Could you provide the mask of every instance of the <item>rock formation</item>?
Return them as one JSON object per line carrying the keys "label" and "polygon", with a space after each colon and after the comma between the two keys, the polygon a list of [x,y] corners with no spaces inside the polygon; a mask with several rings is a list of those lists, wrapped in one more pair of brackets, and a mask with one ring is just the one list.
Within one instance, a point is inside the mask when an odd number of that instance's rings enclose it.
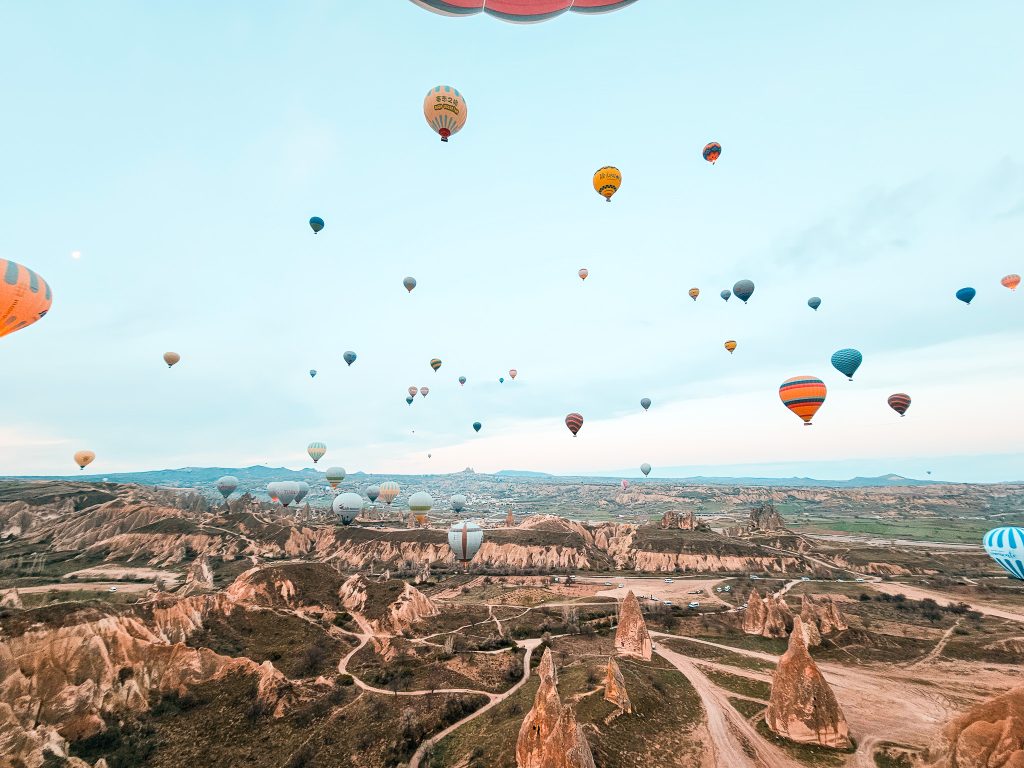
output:
{"label": "rock formation", "polygon": [[188,595],[200,591],[214,589],[214,573],[208,557],[204,554],[194,560],[189,569],[186,575],[185,581],[181,591],[181,595]]}
{"label": "rock formation", "polygon": [[621,671],[614,657],[609,657],[607,665],[604,687],[604,699],[614,704],[622,713],[632,713],[631,703]]}
{"label": "rock formation", "polygon": [[562,706],[557,689],[557,676],[550,648],[546,648],[538,669],[540,682],[532,709],[525,717],[520,729],[516,747],[516,768],[596,768],[588,742],[576,719],[574,709],[570,706]]}
{"label": "rock formation", "polygon": [[753,587],[748,597],[747,606],[744,612],[742,626],[744,632],[748,634],[760,635],[764,628],[765,614],[765,606],[757,589]]}
{"label": "rock formation", "polygon": [[787,636],[793,623],[793,614],[784,598],[777,598],[771,594],[762,599],[756,589],[752,590],[747,602],[748,606],[744,613],[742,626],[745,633],[772,638],[782,638]]}
{"label": "rock formation", "polygon": [[24,608],[20,594],[16,588],[12,588],[5,591],[0,598],[0,608]]}
{"label": "rock formation", "polygon": [[515,527],[515,521],[513,513],[510,508],[506,516],[505,522],[505,526],[510,528]]}
{"label": "rock formation", "polygon": [[621,603],[615,637],[615,647],[620,655],[624,655],[638,657],[644,660],[650,660],[652,653],[652,642],[642,614],[639,602],[631,589]]}
{"label": "rock formation", "polygon": [[399,580],[381,582],[369,581],[360,574],[355,574],[347,579],[341,587],[339,596],[344,607],[351,612],[358,623],[377,636],[392,636],[400,634],[412,625],[426,618],[438,615],[440,611],[431,599],[411,585]]}
{"label": "rock formation", "polygon": [[816,598],[808,593],[801,597],[801,609],[800,614],[808,644],[812,647],[819,645],[824,637],[846,630],[849,626],[847,621],[834,598],[830,596],[820,596]]}
{"label": "rock formation", "polygon": [[749,529],[751,532],[758,531],[776,531],[784,528],[784,521],[780,514],[776,511],[772,502],[765,502],[753,508],[750,513]]}
{"label": "rock formation", "polygon": [[810,648],[819,646],[822,642],[822,638],[812,600],[809,595],[804,594],[801,599],[800,626],[803,632],[804,643]]}
{"label": "rock formation", "polygon": [[694,512],[691,510],[684,512],[678,512],[669,510],[664,513],[660,525],[662,529],[670,529],[695,530],[697,526]]}
{"label": "rock formation", "polygon": [[838,749],[847,749],[850,745],[848,726],[841,708],[831,688],[811,657],[804,641],[804,632],[800,618],[796,617],[786,653],[780,658],[773,679],[769,704],[765,714],[766,725],[776,734],[799,743],[815,744]]}
{"label": "rock formation", "polygon": [[431,581],[431,570],[429,562],[424,562],[422,568],[417,573],[414,580],[416,585]]}
{"label": "rock formation", "polygon": [[929,764],[938,768],[1021,768],[1024,764],[1024,686],[1018,686],[1005,693],[981,703],[949,722],[942,731],[938,744],[928,750]]}
{"label": "rock formation", "polygon": [[418,526],[415,513],[410,511],[407,516],[405,522],[407,529],[414,529]]}

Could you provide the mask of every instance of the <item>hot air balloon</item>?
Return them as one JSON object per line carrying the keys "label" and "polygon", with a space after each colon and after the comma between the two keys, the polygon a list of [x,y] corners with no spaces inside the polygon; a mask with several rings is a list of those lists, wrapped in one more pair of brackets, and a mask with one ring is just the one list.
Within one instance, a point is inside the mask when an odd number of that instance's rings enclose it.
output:
{"label": "hot air balloon", "polygon": [[809,307],[816,311],[821,303],[821,298],[815,296],[808,299],[807,303]]}
{"label": "hot air balloon", "polygon": [[429,393],[430,390],[429,387],[423,386],[424,387],[420,387],[419,392],[424,399]]}
{"label": "hot air balloon", "polygon": [[853,381],[853,376],[861,364],[863,359],[861,352],[855,349],[849,348],[837,350],[832,356],[831,361],[832,365],[839,371],[848,377],[849,380]]}
{"label": "hot air balloon", "polygon": [[704,159],[712,164],[716,162],[722,152],[722,148],[720,144],[716,142],[709,142],[703,149],[702,154]]}
{"label": "hot air balloon", "polygon": [[324,223],[323,219],[317,216],[314,216],[309,219],[309,224],[315,235],[324,228]]}
{"label": "hot air balloon", "polygon": [[427,514],[432,508],[433,504],[433,500],[429,493],[422,491],[414,492],[409,498],[408,503],[409,510],[414,514],[416,520],[420,525],[424,525],[427,520]]}
{"label": "hot air balloon", "polygon": [[584,420],[581,414],[575,412],[568,414],[565,418],[565,424],[574,437],[575,437],[582,426]]}
{"label": "hot air balloon", "polygon": [[720,292],[721,298],[725,301],[729,300],[732,294],[730,290],[725,289]]}
{"label": "hot air balloon", "polygon": [[556,17],[566,12],[572,12],[582,15],[600,14],[617,10],[633,4],[637,0],[545,0],[539,3],[535,0],[510,2],[506,0],[428,0],[412,0],[415,4],[426,10],[442,16],[463,18],[483,12],[495,18],[508,22],[521,24],[542,22]]}
{"label": "hot air balloon", "polygon": [[483,539],[483,531],[477,523],[470,521],[455,521],[448,530],[448,541],[457,561],[463,564],[464,572],[468,570],[468,565],[479,550]]}
{"label": "hot air balloon", "polygon": [[460,376],[458,379],[460,386],[464,386],[467,380],[465,376]]}
{"label": "hot air balloon", "polygon": [[31,325],[48,313],[52,303],[52,294],[49,284],[33,271],[15,262],[0,258],[0,337],[4,336]]}
{"label": "hot air balloon", "polygon": [[481,423],[477,421],[472,424],[473,429],[478,433],[481,429],[482,428],[482,424]]}
{"label": "hot air balloon", "polygon": [[585,280],[589,274],[589,270],[585,268],[578,269],[578,275],[581,280]]}
{"label": "hot air balloon", "polygon": [[407,391],[411,397],[415,397],[419,390],[414,386],[410,386]]}
{"label": "hot air balloon", "polygon": [[74,453],[74,458],[75,462],[80,468],[82,470],[94,461],[96,455],[93,451],[87,450],[82,450]]}
{"label": "hot air balloon", "polygon": [[896,393],[889,396],[887,400],[889,406],[903,418],[911,403],[911,398],[906,393]]}
{"label": "hot air balloon", "polygon": [[276,487],[276,491],[278,500],[283,506],[288,507],[294,501],[300,490],[297,482],[279,482]]}
{"label": "hot air balloon", "polygon": [[272,482],[267,484],[266,489],[267,494],[272,501],[278,501],[278,487],[282,484],[278,482]]}
{"label": "hot air balloon", "polygon": [[217,489],[226,501],[233,492],[237,489],[239,482],[237,477],[227,475],[218,479],[215,484]]}
{"label": "hot air balloon", "polygon": [[595,172],[593,179],[593,185],[595,190],[609,202],[620,186],[622,181],[620,172],[617,168],[610,166],[606,166],[601,168]]}
{"label": "hot air balloon", "polygon": [[969,305],[976,295],[976,290],[971,287],[965,287],[958,290],[955,295],[957,299]]}
{"label": "hot air balloon", "polygon": [[509,370],[509,375],[513,380],[516,378],[517,374],[517,369],[513,369],[515,368]]}
{"label": "hot air balloon", "polygon": [[430,360],[430,366],[436,373],[442,365],[442,361],[438,358],[434,358]]}
{"label": "hot air balloon", "polygon": [[309,372],[310,377],[314,379],[318,372],[314,369],[310,369]]}
{"label": "hot air balloon", "polygon": [[407,404],[411,406],[414,401],[412,396],[407,396],[406,399]]}
{"label": "hot air balloon", "polygon": [[642,473],[646,476],[650,475],[651,469],[651,465],[647,463],[643,463],[640,468]]}
{"label": "hot air balloon", "polygon": [[343,359],[349,367],[354,362],[357,358],[357,354],[353,351],[346,351],[343,355]]}
{"label": "hot air balloon", "polygon": [[1020,275],[1014,274],[1009,274],[1002,278],[1000,282],[1004,286],[1008,288],[1012,291],[1015,291],[1021,281]]}
{"label": "hot air balloon", "polygon": [[818,378],[811,376],[796,376],[783,382],[779,389],[780,398],[785,406],[804,421],[805,426],[810,426],[812,419],[825,400],[827,389],[824,383]]}
{"label": "hot air balloon", "polygon": [[180,355],[175,352],[165,352],[163,355],[163,359],[166,364],[170,368],[180,361]]}
{"label": "hot air balloon", "polygon": [[334,500],[332,504],[332,509],[339,518],[341,523],[346,526],[352,523],[360,513],[363,507],[363,498],[357,493],[351,492],[347,492],[338,495]]}
{"label": "hot air balloon", "polygon": [[734,284],[733,293],[745,303],[748,301],[755,289],[754,283],[748,279],[743,279]]}
{"label": "hot air balloon", "polygon": [[306,496],[310,490],[310,486],[305,481],[299,481],[295,484],[298,486],[298,492],[295,497],[295,503],[300,503]]}
{"label": "hot air balloon", "polygon": [[428,459],[432,458],[432,454],[430,453],[427,454]]}
{"label": "hot air balloon", "polygon": [[393,481],[387,481],[379,485],[379,497],[386,505],[390,506],[391,504],[399,494],[400,490],[399,484]]}
{"label": "hot air balloon", "polygon": [[467,498],[462,494],[456,494],[452,496],[450,501],[452,509],[457,513],[461,512],[464,508],[467,502]]}
{"label": "hot air balloon", "polygon": [[424,115],[427,122],[434,131],[440,135],[442,142],[448,142],[450,136],[454,135],[462,129],[466,121],[468,113],[465,100],[457,89],[443,84],[430,89],[424,99],[423,106]]}
{"label": "hot air balloon", "polygon": [[504,377],[499,377],[499,383],[503,383],[504,381]]}
{"label": "hot air balloon", "polygon": [[311,442],[306,449],[309,455],[313,460],[316,464],[323,456],[326,452],[326,445],[322,442]]}
{"label": "hot air balloon", "polygon": [[403,284],[407,291],[411,293],[414,288],[416,287],[417,283],[416,279],[410,276],[408,276],[403,279]]}
{"label": "hot air balloon", "polygon": [[688,294],[695,302],[700,294],[700,289],[695,287],[688,290]]}
{"label": "hot air balloon", "polygon": [[627,488],[628,488],[629,484],[628,480],[622,478],[621,483],[621,487],[624,492]]}
{"label": "hot air balloon", "polygon": [[646,397],[641,399],[640,403],[643,409],[647,411],[651,405],[651,399]]}
{"label": "hot air balloon", "polygon": [[1007,526],[994,529],[986,533],[983,539],[983,545],[989,556],[1015,579],[1024,580],[1024,529],[1014,526]]}
{"label": "hot air balloon", "polygon": [[737,346],[737,342],[734,340],[727,340],[724,344],[725,349],[729,351],[731,355]]}
{"label": "hot air balloon", "polygon": [[344,468],[337,466],[332,466],[327,469],[325,474],[326,478],[332,489],[336,489],[340,483],[346,478],[346,472]]}
{"label": "hot air balloon", "polygon": [[371,503],[375,503],[380,493],[380,487],[376,484],[368,486],[365,490],[366,494]]}

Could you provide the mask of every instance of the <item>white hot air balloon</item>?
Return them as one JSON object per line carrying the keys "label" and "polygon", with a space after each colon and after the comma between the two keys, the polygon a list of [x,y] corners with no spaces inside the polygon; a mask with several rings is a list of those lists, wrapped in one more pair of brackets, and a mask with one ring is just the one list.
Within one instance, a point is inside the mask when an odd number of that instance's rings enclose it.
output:
{"label": "white hot air balloon", "polygon": [[299,483],[287,481],[278,483],[276,488],[278,499],[283,506],[287,507],[293,502],[300,491]]}
{"label": "white hot air balloon", "polygon": [[305,481],[300,481],[296,483],[299,489],[296,495],[295,499],[295,503],[300,503],[306,496],[310,490],[310,486]]}
{"label": "white hot air balloon", "polygon": [[457,561],[462,562],[464,571],[468,571],[468,564],[480,549],[483,539],[483,531],[477,523],[472,521],[457,521],[448,529],[448,541]]}
{"label": "white hot air balloon", "polygon": [[1005,526],[988,531],[983,538],[983,545],[989,556],[1015,579],[1024,580],[1024,528],[1013,526]]}
{"label": "white hot air balloon", "polygon": [[335,514],[337,514],[342,524],[347,526],[358,516],[363,507],[363,499],[360,494],[352,492],[346,492],[337,496],[333,501],[332,508]]}
{"label": "white hot air balloon", "polygon": [[226,501],[231,494],[237,489],[239,482],[237,478],[233,476],[227,475],[220,478],[216,481],[216,487]]}
{"label": "white hot air balloon", "polygon": [[650,464],[645,462],[640,467],[642,473],[646,476],[648,476],[652,469]]}
{"label": "white hot air balloon", "polygon": [[464,508],[467,502],[466,496],[462,494],[456,494],[451,497],[451,508],[457,513],[461,512]]}

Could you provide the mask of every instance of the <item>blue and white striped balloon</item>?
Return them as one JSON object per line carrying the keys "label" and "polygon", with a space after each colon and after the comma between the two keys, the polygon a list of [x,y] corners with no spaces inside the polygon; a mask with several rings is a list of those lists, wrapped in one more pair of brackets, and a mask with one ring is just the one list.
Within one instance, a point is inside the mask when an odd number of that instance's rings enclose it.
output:
{"label": "blue and white striped balloon", "polygon": [[989,556],[994,560],[1014,578],[1024,581],[1024,529],[1013,526],[1007,526],[994,529],[986,533],[983,540],[984,547]]}

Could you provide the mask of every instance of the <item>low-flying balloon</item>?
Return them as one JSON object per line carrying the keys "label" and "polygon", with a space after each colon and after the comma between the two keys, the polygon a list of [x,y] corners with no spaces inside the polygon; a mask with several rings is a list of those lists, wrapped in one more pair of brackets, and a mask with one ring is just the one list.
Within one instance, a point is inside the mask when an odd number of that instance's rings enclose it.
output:
{"label": "low-flying balloon", "polygon": [[650,398],[645,397],[641,399],[640,403],[643,409],[647,411],[651,405],[652,402]]}
{"label": "low-flying balloon", "polygon": [[237,489],[239,482],[237,477],[226,475],[218,479],[215,484],[217,489],[226,501],[233,492]]}
{"label": "low-flying balloon", "polygon": [[332,489],[336,489],[341,482],[343,482],[346,476],[346,472],[344,468],[336,466],[332,466],[325,471],[326,478]]}
{"label": "low-flying balloon", "polygon": [[821,304],[821,298],[815,296],[808,299],[807,303],[809,307],[816,311]]}
{"label": "low-flying balloon", "polygon": [[584,420],[581,414],[573,412],[569,414],[565,417],[565,424],[574,437],[577,435],[583,424]]}
{"label": "low-flying balloon", "polygon": [[887,400],[889,406],[902,417],[903,417],[910,406],[911,402],[910,396],[904,393],[896,393],[889,396]]}
{"label": "low-flying balloon", "polygon": [[832,365],[840,372],[847,376],[849,380],[853,381],[853,376],[863,361],[863,357],[860,351],[850,348],[845,348],[837,351],[832,355],[831,360]]}
{"label": "low-flying balloon", "polygon": [[578,269],[578,275],[581,280],[585,280],[589,274],[589,270],[585,268]]}
{"label": "low-flying balloon", "polygon": [[459,376],[458,379],[460,386],[464,386],[467,380],[465,376]]}
{"label": "low-flying balloon", "polygon": [[415,278],[410,276],[408,276],[403,279],[403,284],[407,291],[411,293],[416,286],[417,282]]}
{"label": "low-flying balloon", "polygon": [[272,501],[278,501],[278,487],[282,483],[276,482],[269,482],[266,487],[266,492],[269,497]]}
{"label": "low-flying balloon", "polygon": [[427,395],[428,395],[430,391],[429,387],[423,386],[424,387],[420,387],[419,392],[424,399]]}
{"label": "low-flying balloon", "polygon": [[455,494],[451,497],[450,501],[452,509],[457,513],[461,512],[465,507],[467,500],[466,496],[462,494]]}
{"label": "low-flying balloon", "polygon": [[510,378],[514,380],[516,378],[517,374],[517,369],[514,368],[509,370],[509,374]]}
{"label": "low-flying balloon", "polygon": [[307,448],[307,451],[311,459],[316,463],[325,455],[327,449],[325,443],[316,441],[310,443]]}
{"label": "low-flying balloon", "polygon": [[464,571],[468,571],[468,565],[479,550],[483,540],[483,531],[477,523],[470,521],[455,521],[448,530],[448,542],[457,561],[463,564]]}
{"label": "low-flying balloon", "polygon": [[1015,291],[1021,281],[1020,275],[1016,274],[1010,274],[1003,277],[1000,282],[1003,286],[1008,288],[1012,291]]}
{"label": "low-flying balloon", "polygon": [[645,477],[649,475],[652,469],[650,463],[643,463],[640,467],[641,472],[645,475]]}
{"label": "low-flying balloon", "polygon": [[622,179],[620,171],[616,168],[611,166],[607,166],[599,169],[595,173],[593,179],[593,185],[595,190],[609,202],[621,185]]}
{"label": "low-flying balloon", "polygon": [[357,354],[353,351],[346,351],[343,355],[343,359],[349,367],[355,362],[357,358]]}
{"label": "low-flying balloon", "polygon": [[309,224],[315,235],[325,227],[324,221],[321,217],[314,216],[309,219]]}
{"label": "low-flying balloon", "polygon": [[424,491],[419,491],[414,493],[409,497],[408,504],[410,511],[414,514],[415,518],[420,525],[426,524],[427,515],[431,510],[433,506],[433,499],[430,494]]}
{"label": "low-flying balloon", "polygon": [[89,450],[82,450],[75,453],[74,456],[75,463],[83,470],[87,466],[93,462],[96,456],[94,452]]}
{"label": "low-flying balloon", "polygon": [[989,556],[1015,579],[1024,580],[1024,529],[1016,526],[1006,526],[994,529],[986,533],[983,539],[983,545]]}
{"label": "low-flying balloon", "polygon": [[430,360],[430,366],[436,373],[442,365],[442,361],[438,358],[434,358]]}
{"label": "low-flying balloon", "polygon": [[52,305],[52,294],[49,284],[33,271],[15,262],[0,258],[0,338],[30,325],[46,315]]}
{"label": "low-flying balloon", "polygon": [[721,145],[717,142],[710,142],[703,147],[702,155],[705,160],[713,164],[715,163],[720,156],[722,151]]}
{"label": "low-flying balloon", "polygon": [[332,504],[332,510],[338,516],[341,523],[346,526],[352,523],[358,516],[362,509],[363,505],[363,499],[358,493],[352,492],[348,492],[337,495]]}
{"label": "low-flying balloon", "polygon": [[449,138],[461,130],[465,124],[468,114],[466,102],[464,98],[457,89],[446,85],[440,85],[430,89],[424,99],[423,106],[424,116],[428,124],[434,131],[440,135],[442,142],[448,142]]}
{"label": "low-flying balloon", "polygon": [[731,355],[737,346],[737,342],[734,340],[727,340],[724,344],[725,348]]}
{"label": "low-flying balloon", "polygon": [[368,486],[365,490],[366,494],[371,503],[375,502],[380,494],[380,487],[375,484]]}
{"label": "low-flying balloon", "polygon": [[720,292],[721,297],[724,301],[728,301],[732,295],[732,293],[729,289],[725,289]]}
{"label": "low-flying balloon", "polygon": [[400,488],[398,483],[393,481],[387,481],[379,485],[379,497],[386,505],[390,506],[391,504],[400,493]]}
{"label": "low-flying balloon", "polygon": [[785,406],[804,421],[805,426],[810,426],[812,419],[825,400],[827,389],[823,381],[813,376],[797,376],[786,380],[780,385],[779,396]]}
{"label": "low-flying balloon", "polygon": [[619,482],[621,482],[621,487],[624,492],[627,489],[629,485],[629,481],[625,479],[623,479]]}
{"label": "low-flying balloon", "polygon": [[276,487],[277,499],[283,506],[287,507],[293,502],[300,491],[298,483],[287,481],[278,483]]}
{"label": "low-flying balloon", "polygon": [[476,421],[472,425],[474,431],[478,433],[481,430],[482,426],[481,422]]}
{"label": "low-flying balloon", "polygon": [[743,279],[734,284],[733,293],[745,303],[746,303],[752,295],[755,289],[754,283],[748,279]]}
{"label": "low-flying balloon", "polygon": [[295,503],[300,503],[306,496],[310,490],[310,486],[304,481],[299,481],[295,484],[298,486],[298,491],[295,497]]}
{"label": "low-flying balloon", "polygon": [[700,294],[699,288],[694,287],[688,290],[688,294],[695,302]]}
{"label": "low-flying balloon", "polygon": [[179,362],[181,358],[179,354],[175,352],[165,352],[163,355],[163,359],[169,368],[173,367],[177,363]]}
{"label": "low-flying balloon", "polygon": [[957,299],[969,305],[976,295],[976,290],[972,287],[965,287],[958,290],[955,295]]}

